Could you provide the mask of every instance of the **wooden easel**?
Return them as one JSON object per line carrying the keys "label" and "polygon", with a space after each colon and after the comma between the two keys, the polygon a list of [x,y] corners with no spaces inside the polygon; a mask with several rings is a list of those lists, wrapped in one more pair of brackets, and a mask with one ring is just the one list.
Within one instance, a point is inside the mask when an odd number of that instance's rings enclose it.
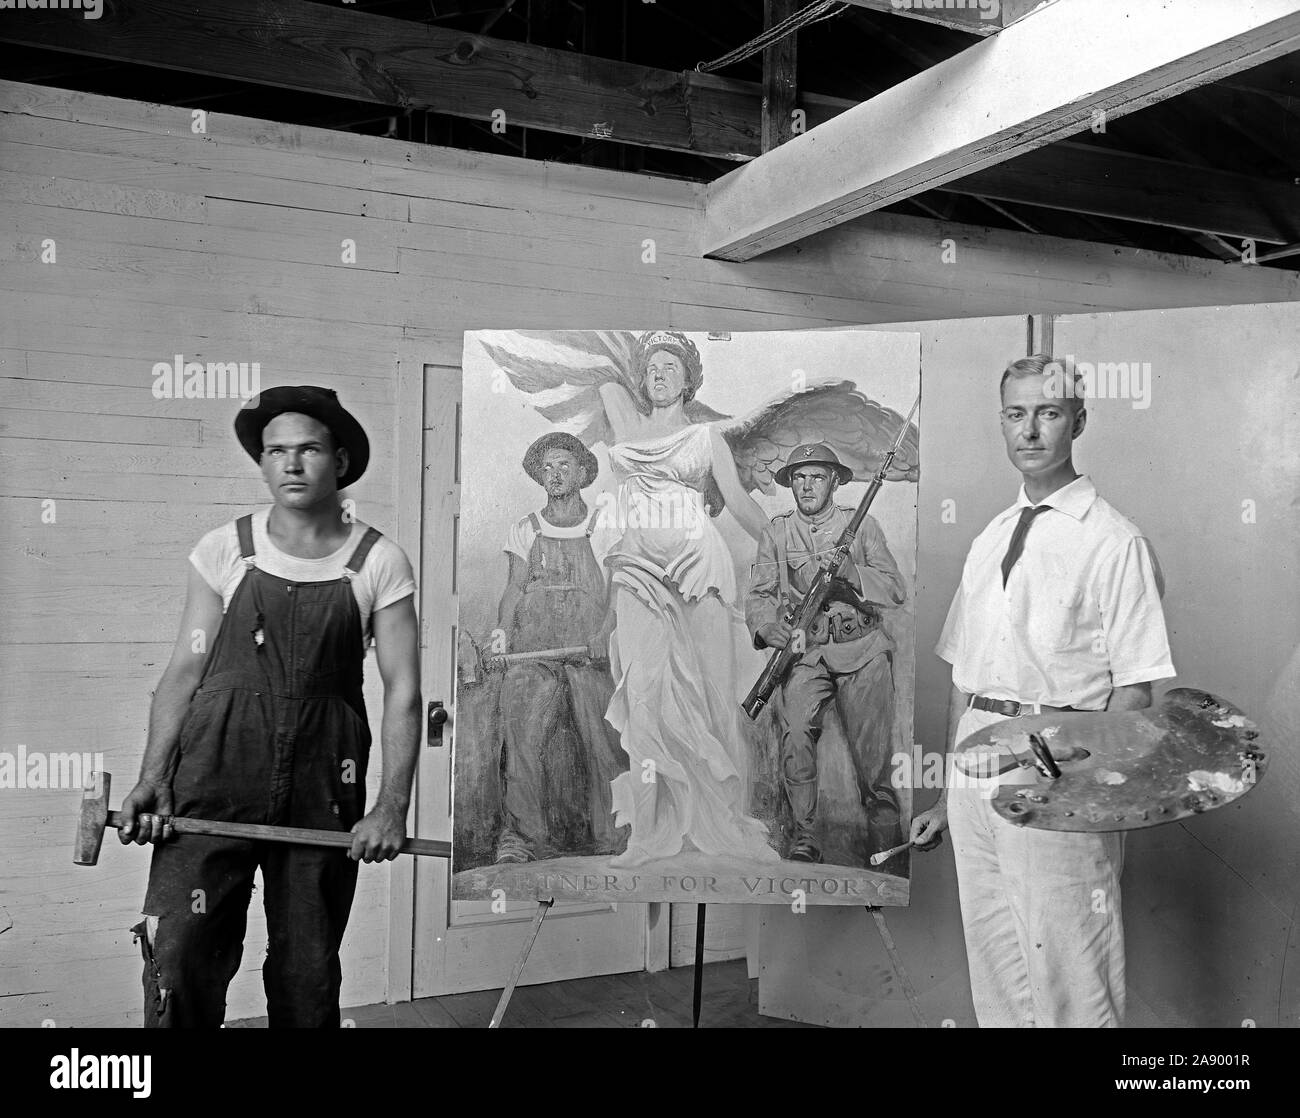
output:
{"label": "wooden easel", "polygon": [[546,915],[554,903],[554,897],[539,900],[530,929],[491,1019],[487,1028],[499,1028],[505,1013]]}
{"label": "wooden easel", "polygon": [[894,970],[898,977],[916,1024],[921,1028],[927,1028],[928,1024],[920,1007],[916,992],[910,981],[886,923],[883,908],[876,906],[867,905],[867,910],[873,918]]}
{"label": "wooden easel", "polygon": [[[554,897],[540,900],[528,933],[487,1028],[499,1028],[512,996],[547,913],[554,904]],[[920,1007],[916,992],[910,981],[889,930],[881,907],[868,905],[866,909],[871,914],[918,1027],[927,1028],[928,1024]],[[693,986],[692,1027],[698,1029],[701,1012],[707,904],[699,902],[697,909]]]}
{"label": "wooden easel", "polygon": [[[865,908],[872,916],[893,968],[900,982],[917,1026],[926,1029],[928,1024],[920,1007],[918,996],[908,976],[888,927],[882,907],[869,905]],[[698,1029],[702,1002],[702,986],[704,955],[706,905],[702,903],[697,906],[697,920],[695,952],[692,1026]]]}
{"label": "wooden easel", "polygon": [[702,1002],[702,989],[704,953],[706,911],[706,903],[698,903],[697,908],[697,917],[693,985],[692,1028],[698,1028]]}
{"label": "wooden easel", "polygon": [[[540,900],[528,933],[487,1028],[499,1028],[546,915],[554,903],[554,897]],[[698,912],[695,953],[692,1027],[698,1028],[702,1002],[702,990],[706,905],[702,902],[696,907]]]}

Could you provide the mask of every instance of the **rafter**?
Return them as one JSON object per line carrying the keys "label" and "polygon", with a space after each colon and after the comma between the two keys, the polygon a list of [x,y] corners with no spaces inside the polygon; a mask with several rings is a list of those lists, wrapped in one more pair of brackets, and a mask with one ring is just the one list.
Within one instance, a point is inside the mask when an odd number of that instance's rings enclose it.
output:
{"label": "rafter", "polygon": [[1230,5],[1208,0],[1126,7],[1123,20],[1099,18],[1091,0],[1056,0],[1006,28],[994,39],[985,39],[711,184],[707,193],[704,252],[723,259],[744,260],[907,197],[961,179],[1088,128],[1096,112],[1116,117],[1300,48],[1300,0],[1260,0]]}
{"label": "rafter", "polygon": [[[741,160],[759,154],[760,90],[758,85],[663,70],[463,32],[301,0],[193,0],[181,6],[172,0],[115,0],[98,20],[67,19],[63,10],[28,10],[19,18],[0,20],[0,41],[245,81],[250,83],[490,121],[503,115],[506,124]],[[801,99],[810,127],[828,117],[824,99]]]}
{"label": "rafter", "polygon": [[[274,32],[261,23],[274,0],[190,0],[181,16],[165,0],[120,0],[98,21],[67,20],[63,11],[26,11],[22,20],[0,20],[0,37],[147,66],[183,66],[253,83],[280,85],[392,108],[394,113],[425,110],[480,121],[491,120],[490,107],[501,106],[514,139],[518,127],[558,132],[593,139],[593,116],[598,108],[610,138],[646,149],[685,151],[713,160],[746,160],[759,154],[762,91],[760,85],[712,75],[679,74],[437,28],[299,0],[276,0]],[[1278,244],[1300,241],[1295,215],[1300,215],[1300,187],[1114,151],[1094,145],[1055,144],[942,185],[941,192],[986,198],[1001,206],[1036,206]],[[854,101],[804,94],[799,99],[811,127],[858,107]],[[344,116],[367,115],[355,105]]]}
{"label": "rafter", "polygon": [[995,34],[1002,29],[1002,6],[1005,0],[898,0],[847,0],[858,7],[913,18],[975,35],[984,36]]}

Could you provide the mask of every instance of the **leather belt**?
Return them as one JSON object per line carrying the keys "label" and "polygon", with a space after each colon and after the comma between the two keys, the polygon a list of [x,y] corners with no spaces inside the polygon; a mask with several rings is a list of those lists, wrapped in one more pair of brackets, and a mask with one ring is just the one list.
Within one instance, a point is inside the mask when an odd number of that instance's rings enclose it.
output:
{"label": "leather belt", "polygon": [[1042,712],[1064,712],[1076,710],[1072,706],[1054,706],[1043,704],[1023,703],[1013,700],[996,699],[976,695],[971,698],[968,705],[976,709],[1009,717],[1017,717],[1023,714],[1034,714]]}

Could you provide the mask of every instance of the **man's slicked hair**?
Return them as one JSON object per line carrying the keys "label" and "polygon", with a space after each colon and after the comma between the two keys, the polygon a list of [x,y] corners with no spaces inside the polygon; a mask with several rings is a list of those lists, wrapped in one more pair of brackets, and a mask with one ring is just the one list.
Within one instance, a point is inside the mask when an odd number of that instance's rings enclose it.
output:
{"label": "man's slicked hair", "polygon": [[267,422],[266,426],[283,415],[290,414],[300,415],[315,422],[328,435],[329,447],[329,453],[334,454],[337,450],[342,449],[342,445],[334,431],[331,427],[318,417],[299,412],[286,411],[279,414]]}
{"label": "man's slicked hair", "polygon": [[1068,390],[1061,392],[1076,414],[1085,408],[1085,388],[1081,375],[1073,367],[1073,363],[1045,354],[1034,354],[1011,362],[1005,369],[999,382],[999,397],[1001,401],[1007,380],[1046,376],[1056,372],[1061,381],[1063,390],[1068,383]]}

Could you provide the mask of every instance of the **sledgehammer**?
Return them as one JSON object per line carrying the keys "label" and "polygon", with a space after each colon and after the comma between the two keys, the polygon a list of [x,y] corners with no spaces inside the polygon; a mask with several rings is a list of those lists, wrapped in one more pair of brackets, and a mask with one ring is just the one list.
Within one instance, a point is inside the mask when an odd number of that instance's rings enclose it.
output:
{"label": "sledgehammer", "polygon": [[[177,834],[198,834],[344,848],[351,848],[353,837],[349,832],[210,820],[173,816],[166,819]],[[96,865],[106,827],[121,828],[120,812],[107,809],[112,774],[94,771],[91,786],[85,790],[78,823],[73,862],[78,865]],[[398,852],[446,858],[450,857],[451,845],[448,841],[408,838]]]}

